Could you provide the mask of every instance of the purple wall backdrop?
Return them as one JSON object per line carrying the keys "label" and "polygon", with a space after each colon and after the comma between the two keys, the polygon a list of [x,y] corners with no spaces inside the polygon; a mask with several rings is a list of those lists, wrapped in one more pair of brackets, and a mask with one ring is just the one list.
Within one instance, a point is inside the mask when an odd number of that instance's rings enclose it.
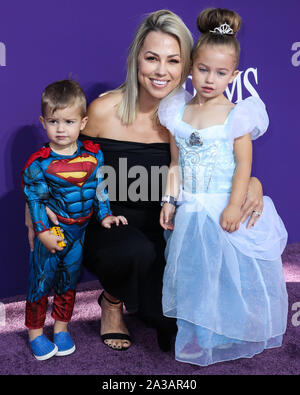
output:
{"label": "purple wall backdrop", "polygon": [[[0,95],[1,99],[0,114],[1,123],[0,134],[0,183],[1,215],[0,298],[26,292],[28,271],[28,248],[24,223],[24,205],[20,185],[20,171],[29,155],[43,144],[45,136],[37,120],[40,114],[40,95],[43,88],[52,81],[72,76],[83,86],[90,102],[105,90],[116,87],[124,80],[127,49],[133,37],[136,28],[145,13],[164,8],[168,8],[181,16],[196,38],[198,36],[195,21],[199,11],[207,7],[233,8],[243,17],[243,26],[239,34],[242,50],[240,65],[241,77],[231,89],[232,100],[236,101],[256,93],[266,102],[270,117],[269,132],[254,144],[254,159],[253,172],[263,183],[265,194],[271,196],[289,232],[289,243],[300,242],[299,223],[300,219],[299,208],[299,149],[300,143],[299,116],[300,60],[299,14],[300,10],[299,0],[214,0],[152,0],[149,4],[136,0],[125,2],[110,2],[95,0],[54,0],[47,2],[29,0],[25,2],[2,0],[0,18]],[[82,280],[91,279],[90,275],[84,273]]]}

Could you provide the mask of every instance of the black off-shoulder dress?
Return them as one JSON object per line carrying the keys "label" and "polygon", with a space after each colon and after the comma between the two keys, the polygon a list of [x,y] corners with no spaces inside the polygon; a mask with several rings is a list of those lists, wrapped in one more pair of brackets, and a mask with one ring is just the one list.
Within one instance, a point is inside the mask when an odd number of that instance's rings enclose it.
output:
{"label": "black off-shoulder dress", "polygon": [[157,329],[171,333],[176,331],[176,325],[175,320],[163,316],[161,300],[162,296],[162,281],[165,262],[164,255],[165,243],[162,229],[159,223],[160,203],[164,189],[170,158],[169,143],[143,143],[91,137],[80,135],[81,140],[87,139],[99,144],[104,156],[104,173],[108,188],[111,208],[114,215],[124,215],[128,221],[128,225],[113,225],[111,229],[102,228],[93,217],[87,228],[85,240],[83,264],[87,270],[96,275],[103,288],[113,296],[123,301],[128,312],[137,313],[140,318],[149,325]]}

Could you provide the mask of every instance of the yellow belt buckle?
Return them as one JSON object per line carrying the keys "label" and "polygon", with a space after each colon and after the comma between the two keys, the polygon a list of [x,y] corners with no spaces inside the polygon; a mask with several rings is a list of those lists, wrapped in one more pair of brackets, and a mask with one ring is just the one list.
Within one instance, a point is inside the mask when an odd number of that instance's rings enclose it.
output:
{"label": "yellow belt buckle", "polygon": [[58,242],[58,246],[63,247],[67,246],[66,245],[66,242],[64,240],[65,238],[63,232],[59,226],[55,226],[49,229],[53,232],[51,233],[53,233],[57,236],[61,237],[63,240]]}

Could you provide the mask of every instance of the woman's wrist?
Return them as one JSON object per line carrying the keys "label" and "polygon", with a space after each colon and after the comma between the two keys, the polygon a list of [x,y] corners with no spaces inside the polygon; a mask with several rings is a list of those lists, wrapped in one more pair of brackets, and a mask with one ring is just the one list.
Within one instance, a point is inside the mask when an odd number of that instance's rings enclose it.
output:
{"label": "woman's wrist", "polygon": [[252,187],[252,189],[262,196],[263,196],[263,190],[262,185],[260,181],[257,177],[253,176],[251,178],[250,176],[249,186],[250,190]]}

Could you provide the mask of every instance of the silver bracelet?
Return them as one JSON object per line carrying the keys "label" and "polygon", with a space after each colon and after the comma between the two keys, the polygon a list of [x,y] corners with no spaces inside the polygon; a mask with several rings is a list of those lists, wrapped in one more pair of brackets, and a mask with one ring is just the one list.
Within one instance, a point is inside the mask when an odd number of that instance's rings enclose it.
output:
{"label": "silver bracelet", "polygon": [[175,206],[176,206],[176,200],[173,196],[169,195],[164,195],[162,198],[161,202],[161,206],[165,205],[163,204],[165,203],[169,203]]}

